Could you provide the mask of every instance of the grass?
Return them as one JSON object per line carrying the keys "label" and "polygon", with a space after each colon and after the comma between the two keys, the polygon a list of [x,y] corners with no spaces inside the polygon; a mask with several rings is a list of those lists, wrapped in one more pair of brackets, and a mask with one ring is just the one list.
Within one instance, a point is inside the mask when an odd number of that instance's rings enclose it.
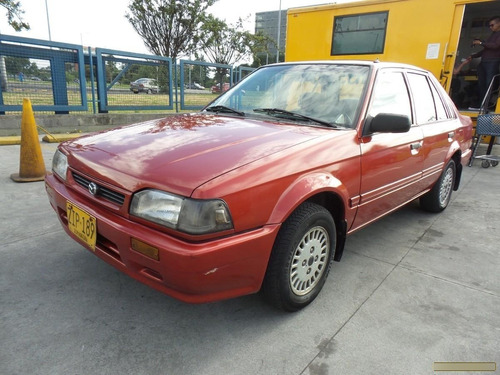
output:
{"label": "grass", "polygon": [[[9,91],[2,93],[4,105],[22,105],[23,98],[29,98],[33,106],[40,105],[54,105],[54,100],[51,85],[45,82],[24,82],[9,86]],[[135,106],[139,107],[152,106],[165,106],[169,105],[169,94],[147,94],[143,93],[135,94],[128,90],[128,86],[120,89],[108,91],[107,99],[109,106]],[[184,104],[187,106],[204,106],[217,97],[217,94],[212,94],[205,91],[194,93],[185,93],[184,98]],[[81,105],[81,97],[78,84],[68,84],[67,96],[68,100],[68,105],[76,106]],[[87,96],[88,108],[88,112],[93,114],[92,96],[89,90]],[[133,113],[151,112],[137,108]],[[179,91],[177,96],[180,108],[181,97]],[[174,109],[175,107],[175,93],[174,95]],[[97,93],[95,99],[97,102]],[[130,113],[130,110],[125,111]]]}

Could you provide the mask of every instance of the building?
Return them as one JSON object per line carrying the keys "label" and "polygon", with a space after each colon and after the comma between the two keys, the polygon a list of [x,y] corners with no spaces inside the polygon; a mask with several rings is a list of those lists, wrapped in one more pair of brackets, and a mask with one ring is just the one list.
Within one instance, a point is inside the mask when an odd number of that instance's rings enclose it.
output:
{"label": "building", "polygon": [[[269,63],[276,62],[277,48],[279,46],[279,51],[283,56],[285,52],[286,38],[287,10],[278,11],[258,12],[255,17],[255,33],[261,33],[267,36],[275,42],[268,45],[268,50],[267,54],[259,54],[259,56],[263,61],[261,62]],[[278,33],[278,24],[280,24],[280,29]],[[280,14],[281,12],[281,20],[279,23]],[[278,43],[278,35],[279,33],[279,45]],[[284,60],[282,56],[280,60]]]}

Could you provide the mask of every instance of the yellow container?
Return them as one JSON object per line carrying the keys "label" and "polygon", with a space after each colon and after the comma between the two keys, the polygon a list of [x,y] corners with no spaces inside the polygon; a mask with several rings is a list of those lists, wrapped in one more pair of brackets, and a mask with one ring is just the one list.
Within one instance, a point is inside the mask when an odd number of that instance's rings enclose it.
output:
{"label": "yellow container", "polygon": [[349,59],[378,60],[412,64],[431,71],[440,81],[445,88],[449,91],[456,59],[460,49],[460,59],[464,58],[480,49],[472,50],[471,43],[473,38],[486,38],[490,33],[486,20],[497,12],[496,6],[497,1],[488,0],[367,0],[340,4],[331,4],[289,9],[287,18],[286,61]]}

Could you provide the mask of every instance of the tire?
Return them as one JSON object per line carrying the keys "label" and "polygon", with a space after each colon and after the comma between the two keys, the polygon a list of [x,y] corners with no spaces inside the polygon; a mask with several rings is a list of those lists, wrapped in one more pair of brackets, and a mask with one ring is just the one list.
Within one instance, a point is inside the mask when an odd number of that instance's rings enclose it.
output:
{"label": "tire", "polygon": [[336,230],[334,221],[330,212],[323,207],[312,203],[306,202],[297,208],[283,224],[275,241],[261,290],[264,297],[271,305],[286,311],[296,311],[310,304],[320,292],[328,276],[336,246]]}
{"label": "tire", "polygon": [[454,160],[450,160],[440,177],[431,190],[420,198],[420,204],[423,209],[427,211],[437,213],[443,211],[449,204],[454,186],[456,177],[456,166]]}
{"label": "tire", "polygon": [[150,94],[152,94],[152,90],[150,89],[148,89],[147,92],[148,96]]}

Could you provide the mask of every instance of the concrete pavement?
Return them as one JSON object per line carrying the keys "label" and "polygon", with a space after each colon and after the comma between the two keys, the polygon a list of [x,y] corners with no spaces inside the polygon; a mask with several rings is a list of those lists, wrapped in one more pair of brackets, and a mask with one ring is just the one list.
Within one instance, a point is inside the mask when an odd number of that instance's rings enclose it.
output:
{"label": "concrete pavement", "polygon": [[[206,305],[189,305],[178,302],[135,281],[103,262],[69,238],[63,231],[46,197],[43,182],[18,184],[8,178],[19,169],[19,145],[0,146],[0,236],[2,240],[0,270],[0,373],[5,375],[22,374],[281,374],[285,375],[364,374],[433,374],[433,363],[447,361],[500,362],[500,167],[483,169],[477,161],[473,167],[465,169],[461,189],[453,194],[451,205],[441,215],[422,212],[415,202],[349,237],[342,261],[334,264],[323,291],[314,303],[298,313],[283,313],[268,306],[256,295]],[[57,144],[42,143],[42,152],[48,169]],[[500,146],[495,146],[493,153],[500,154]]]}

